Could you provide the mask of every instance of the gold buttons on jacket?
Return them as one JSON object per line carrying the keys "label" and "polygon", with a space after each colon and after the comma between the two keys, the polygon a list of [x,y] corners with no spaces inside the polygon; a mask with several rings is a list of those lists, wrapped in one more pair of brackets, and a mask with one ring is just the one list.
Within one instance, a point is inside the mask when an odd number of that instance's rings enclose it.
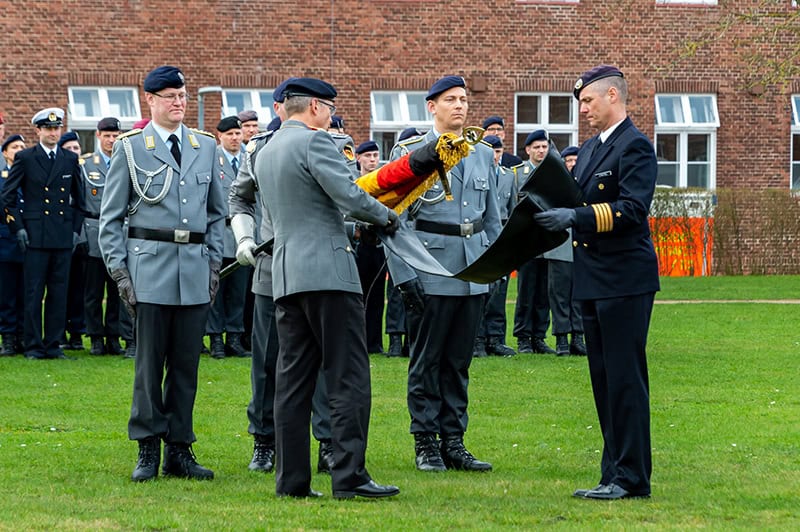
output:
{"label": "gold buttons on jacket", "polygon": [[603,183],[601,183],[598,185],[598,189],[600,190],[604,190],[605,187]]}

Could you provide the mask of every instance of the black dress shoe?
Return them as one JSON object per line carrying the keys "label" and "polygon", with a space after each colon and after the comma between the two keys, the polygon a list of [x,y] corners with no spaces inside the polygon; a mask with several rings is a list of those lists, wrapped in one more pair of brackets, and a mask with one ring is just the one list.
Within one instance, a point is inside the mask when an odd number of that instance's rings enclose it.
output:
{"label": "black dress shoe", "polygon": [[332,443],[328,440],[322,440],[319,442],[318,461],[317,473],[321,473],[330,474],[334,464],[333,449]]}
{"label": "black dress shoe", "polygon": [[400,491],[398,487],[391,485],[383,485],[377,484],[373,479],[368,482],[349,490],[333,490],[333,497],[337,499],[351,499],[355,497],[374,498],[380,498],[398,495]]}
{"label": "black dress shoe", "polygon": [[582,498],[590,491],[597,490],[605,487],[605,485],[603,484],[599,484],[593,488],[587,489],[578,489],[573,492],[573,497],[577,497]]}
{"label": "black dress shoe", "polygon": [[306,498],[319,498],[324,497],[322,493],[309,488],[308,492],[299,494],[287,493],[276,493],[277,497]]}
{"label": "black dress shoe", "polygon": [[607,500],[616,500],[630,498],[649,498],[651,494],[634,494],[615,484],[610,484],[587,491],[584,497],[588,499]]}
{"label": "black dress shoe", "polygon": [[164,451],[164,462],[162,468],[162,473],[166,476],[172,476],[200,480],[210,480],[214,478],[214,474],[211,470],[199,465],[193,452],[189,444],[166,444]]}

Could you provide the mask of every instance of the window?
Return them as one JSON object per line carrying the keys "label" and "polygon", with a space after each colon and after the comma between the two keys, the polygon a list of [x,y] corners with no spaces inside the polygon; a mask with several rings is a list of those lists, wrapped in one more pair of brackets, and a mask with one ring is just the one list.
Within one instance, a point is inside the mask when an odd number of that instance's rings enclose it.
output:
{"label": "window", "polygon": [[259,119],[259,124],[262,130],[276,116],[273,109],[273,89],[224,89],[222,92],[222,117],[236,115],[240,112],[246,110],[253,110],[257,112]]}
{"label": "window", "polygon": [[546,94],[526,93],[517,93],[515,104],[515,153],[524,160],[529,159],[524,148],[525,139],[530,132],[539,129],[546,129],[559,151],[571,145],[577,145],[578,135],[578,103],[571,94],[565,93]]}
{"label": "window", "polygon": [[717,5],[717,0],[656,0],[656,4],[664,4],[687,5]]}
{"label": "window", "polygon": [[427,112],[426,92],[386,91],[373,91],[370,96],[371,106],[371,120],[370,124],[371,138],[378,143],[382,159],[387,160],[400,132],[409,127],[416,127],[422,133],[431,128],[432,116]]}
{"label": "window", "polygon": [[103,117],[115,117],[119,119],[123,129],[130,129],[134,123],[141,118],[139,96],[137,88],[131,87],[68,87],[68,127],[78,133],[81,145],[85,151],[92,151],[96,150],[95,141],[95,133],[97,124]]}
{"label": "window", "polygon": [[792,109],[791,132],[792,136],[791,159],[791,186],[792,190],[800,190],[800,95],[794,95],[792,98]]}
{"label": "window", "polygon": [[689,187],[711,189],[715,188],[716,131],[719,125],[715,95],[656,94],[656,110],[655,145],[658,162],[658,185],[673,187]]}

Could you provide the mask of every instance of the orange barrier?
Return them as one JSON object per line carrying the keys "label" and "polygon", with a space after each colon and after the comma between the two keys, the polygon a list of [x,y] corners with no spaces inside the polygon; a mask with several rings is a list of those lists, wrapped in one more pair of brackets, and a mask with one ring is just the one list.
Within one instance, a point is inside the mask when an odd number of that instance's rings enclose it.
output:
{"label": "orange barrier", "polygon": [[664,217],[650,219],[652,237],[659,263],[659,275],[666,276],[707,276],[711,274],[713,239],[713,219],[700,217]]}

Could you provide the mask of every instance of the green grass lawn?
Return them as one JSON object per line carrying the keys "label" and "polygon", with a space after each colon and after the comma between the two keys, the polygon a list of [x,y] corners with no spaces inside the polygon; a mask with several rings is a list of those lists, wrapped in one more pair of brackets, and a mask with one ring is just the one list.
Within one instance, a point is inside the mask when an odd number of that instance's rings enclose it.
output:
{"label": "green grass lawn", "polygon": [[[570,529],[710,528],[791,530],[800,528],[800,340],[798,306],[741,302],[734,304],[672,304],[655,306],[649,344],[654,472],[652,499],[611,502],[580,500],[569,497],[575,488],[593,486],[599,478],[599,457],[602,441],[594,409],[585,358],[535,355],[476,359],[471,370],[468,446],[477,457],[494,463],[494,472],[483,474],[456,472],[426,474],[415,471],[405,398],[406,360],[372,356],[373,404],[367,466],[377,481],[401,486],[399,497],[376,502],[332,500],[329,477],[315,474],[312,486],[326,495],[322,500],[287,500],[274,497],[274,477],[247,471],[252,448],[245,411],[249,398],[249,360],[202,358],[195,416],[198,460],[217,474],[211,483],[159,478],[151,483],[135,484],[128,479],[136,460],[136,443],[127,441],[133,363],[118,357],[94,357],[79,353],[76,361],[29,361],[19,356],[0,359],[0,530],[45,529],[254,530],[273,529],[533,529],[547,526]],[[716,277],[700,279],[664,279],[658,299],[800,299],[800,277]]]}

